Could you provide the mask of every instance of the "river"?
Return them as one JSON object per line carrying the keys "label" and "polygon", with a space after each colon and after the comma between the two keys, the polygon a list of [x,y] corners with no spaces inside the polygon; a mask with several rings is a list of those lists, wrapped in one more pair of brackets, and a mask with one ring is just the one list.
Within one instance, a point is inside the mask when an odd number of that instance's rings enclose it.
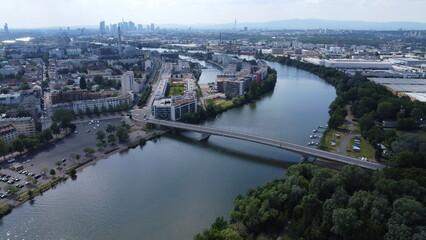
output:
{"label": "river", "polygon": [[[210,225],[216,217],[221,216],[228,218],[236,196],[274,179],[284,177],[286,169],[300,159],[298,155],[270,147],[243,141],[213,136],[206,142],[198,142],[199,134],[188,132],[179,132],[162,136],[159,140],[149,142],[142,148],[137,148],[120,154],[116,154],[83,170],[75,181],[70,180],[36,198],[33,204],[27,202],[2,219],[0,225],[0,239],[127,239],[174,240],[191,239],[194,235]],[[278,71],[278,80],[275,90],[257,102],[224,113],[204,125],[251,133],[284,140],[305,145],[313,128],[326,123],[328,119],[328,106],[335,97],[335,89],[321,79],[307,72],[275,63],[268,63]],[[211,81],[208,76],[204,81]]]}

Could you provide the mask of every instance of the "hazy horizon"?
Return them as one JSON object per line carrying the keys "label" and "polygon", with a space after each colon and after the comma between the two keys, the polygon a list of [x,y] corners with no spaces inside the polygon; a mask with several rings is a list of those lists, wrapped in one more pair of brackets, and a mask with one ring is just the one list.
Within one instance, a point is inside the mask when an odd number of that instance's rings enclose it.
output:
{"label": "hazy horizon", "polygon": [[167,25],[171,24],[186,25],[220,24],[233,23],[235,18],[239,22],[252,23],[276,21],[292,19],[319,19],[337,21],[392,22],[411,22],[426,23],[426,1],[422,0],[300,0],[266,0],[262,1],[250,0],[169,0],[125,0],[119,1],[103,0],[16,0],[4,2],[0,11],[0,24],[8,23],[10,29],[50,28],[54,27],[79,26],[97,26],[99,22],[105,20],[107,25],[125,20],[146,25],[152,23],[159,25]]}

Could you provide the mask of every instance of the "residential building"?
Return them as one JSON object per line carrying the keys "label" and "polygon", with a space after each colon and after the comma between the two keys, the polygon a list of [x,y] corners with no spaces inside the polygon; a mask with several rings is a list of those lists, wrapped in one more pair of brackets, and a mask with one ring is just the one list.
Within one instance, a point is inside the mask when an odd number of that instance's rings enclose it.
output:
{"label": "residential building", "polygon": [[121,91],[122,95],[126,95],[127,93],[135,91],[134,90],[134,72],[132,71],[126,71],[121,77]]}
{"label": "residential building", "polygon": [[131,105],[133,101],[133,94],[126,94],[125,96],[111,97],[95,99],[76,101],[69,102],[56,104],[52,105],[51,110],[52,108],[52,112],[54,112],[60,109],[73,110],[75,114],[79,113],[79,109],[85,113],[88,108],[92,110],[96,107],[100,110],[104,107],[108,109],[110,106],[115,107],[126,104]]}
{"label": "residential building", "polygon": [[12,124],[16,129],[18,133],[18,135],[23,135],[27,137],[32,137],[36,135],[37,133],[36,121],[33,118],[29,117],[23,117],[19,118],[0,118],[0,126],[6,126]]}
{"label": "residential building", "polygon": [[4,140],[8,143],[9,143],[13,140],[17,138],[18,138],[18,133],[16,129],[12,124],[7,124],[9,125],[1,126],[0,127],[0,138]]}
{"label": "residential building", "polygon": [[3,106],[15,106],[19,105],[22,99],[21,96],[21,94],[17,93],[15,94],[0,94],[0,105]]}

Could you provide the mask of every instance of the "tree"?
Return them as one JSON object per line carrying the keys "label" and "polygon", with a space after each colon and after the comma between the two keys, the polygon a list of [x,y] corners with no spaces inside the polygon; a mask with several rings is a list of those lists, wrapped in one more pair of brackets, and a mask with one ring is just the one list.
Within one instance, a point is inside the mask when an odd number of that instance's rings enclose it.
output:
{"label": "tree", "polygon": [[258,98],[258,86],[256,82],[256,80],[252,80],[250,84],[249,94],[251,98],[252,99],[254,100]]}
{"label": "tree", "polygon": [[84,76],[83,75],[80,79],[80,88],[83,89],[87,89],[87,85],[86,80]]}
{"label": "tree", "polygon": [[334,113],[330,118],[328,122],[329,127],[335,129],[336,129],[341,125],[344,123],[344,116],[343,118],[340,114]]}
{"label": "tree", "polygon": [[80,160],[81,156],[80,154],[76,154],[75,157],[77,160]]}
{"label": "tree", "polygon": [[76,175],[76,170],[77,169],[73,168],[69,171],[69,175],[72,177],[75,177]]}
{"label": "tree", "polygon": [[40,143],[44,143],[48,142],[53,139],[53,137],[51,128],[48,128],[44,130],[37,135],[37,137]]}
{"label": "tree", "polygon": [[104,143],[102,141],[98,141],[96,144],[97,147],[99,148],[104,146]]}
{"label": "tree", "polygon": [[81,117],[83,117],[85,113],[82,109],[79,108],[78,111],[78,115]]}
{"label": "tree", "polygon": [[423,110],[420,108],[413,108],[411,112],[411,118],[417,121],[421,119],[422,117],[423,119]]}
{"label": "tree", "polygon": [[108,143],[112,144],[116,142],[116,136],[114,135],[109,135],[108,138]]}
{"label": "tree", "polygon": [[63,163],[61,161],[57,161],[55,163],[57,166],[58,169],[61,165]]}
{"label": "tree", "polygon": [[129,136],[128,134],[128,130],[127,128],[123,126],[120,126],[116,128],[116,136],[120,142],[124,142],[128,140]]}
{"label": "tree", "polygon": [[109,110],[103,105],[102,105],[101,110],[102,113],[105,113]]}
{"label": "tree", "polygon": [[85,147],[84,149],[83,147],[83,151],[87,154],[92,154],[96,151],[94,149],[89,147]]}
{"label": "tree", "polygon": [[58,136],[60,133],[61,132],[59,127],[56,122],[53,122],[50,127],[51,130],[54,135]]}
{"label": "tree", "polygon": [[375,126],[375,122],[373,118],[370,114],[365,114],[361,118],[360,117],[358,122],[360,127],[362,131],[367,131],[371,128]]}
{"label": "tree", "polygon": [[26,179],[26,181],[30,182],[35,185],[36,183],[37,185],[38,180],[33,177],[34,176],[27,176]]}
{"label": "tree", "polygon": [[8,184],[5,188],[6,191],[10,191],[10,194],[13,195],[20,190],[18,189],[20,188],[18,188],[12,184]]}
{"label": "tree", "polygon": [[50,175],[54,176],[55,174],[56,176],[56,171],[53,169],[50,170]]}
{"label": "tree", "polygon": [[86,107],[86,115],[90,115],[89,116],[92,114],[92,110],[88,107]]}
{"label": "tree", "polygon": [[96,106],[94,106],[93,111],[93,113],[97,116],[99,116],[99,108]]}
{"label": "tree", "polygon": [[114,132],[116,128],[116,127],[110,124],[108,124],[106,128],[106,132],[108,132],[110,134]]}
{"label": "tree", "polygon": [[335,209],[332,216],[333,226],[331,229],[332,232],[340,236],[344,239],[356,239],[356,236],[359,230],[362,223],[358,218],[356,210],[355,210],[351,208],[343,209],[345,208],[338,208],[340,209]]}
{"label": "tree", "polygon": [[8,153],[9,149],[9,145],[4,139],[0,138],[0,153],[3,157],[5,160],[5,155]]}
{"label": "tree", "polygon": [[77,126],[75,124],[71,123],[68,125],[68,127],[70,130],[70,132],[74,132],[76,130]]}
{"label": "tree", "polygon": [[33,192],[30,190],[27,192],[29,199],[32,199],[33,195]]}
{"label": "tree", "polygon": [[416,127],[416,122],[411,118],[402,118],[397,120],[397,129],[399,130],[410,131],[415,129]]}
{"label": "tree", "polygon": [[343,169],[338,176],[338,178],[341,183],[344,187],[346,191],[350,194],[354,193],[356,191],[363,189],[367,189],[369,188],[370,178],[370,174],[363,169],[359,167],[352,165],[346,165]]}
{"label": "tree", "polygon": [[64,129],[67,128],[72,121],[74,114],[75,113],[71,110],[60,109],[56,111],[52,117],[52,121],[60,124],[60,127]]}
{"label": "tree", "polygon": [[11,141],[12,149],[19,152],[20,154],[23,150],[24,152],[24,144],[22,139],[21,138],[17,138]]}
{"label": "tree", "polygon": [[105,138],[105,132],[104,132],[101,130],[97,132],[97,139],[103,142],[103,141]]}
{"label": "tree", "polygon": [[112,112],[116,111],[116,108],[111,104],[109,104],[108,107],[108,112]]}
{"label": "tree", "polygon": [[396,117],[396,109],[391,102],[380,102],[378,105],[376,112],[377,113],[377,117],[382,120],[389,119],[395,119]]}

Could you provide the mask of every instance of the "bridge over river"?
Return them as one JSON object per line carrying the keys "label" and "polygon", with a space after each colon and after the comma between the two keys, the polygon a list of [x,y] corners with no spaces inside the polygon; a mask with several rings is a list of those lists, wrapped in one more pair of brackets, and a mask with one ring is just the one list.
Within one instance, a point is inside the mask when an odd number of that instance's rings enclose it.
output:
{"label": "bridge over river", "polygon": [[374,170],[380,170],[385,167],[381,164],[364,161],[359,159],[317,149],[292,143],[260,136],[228,130],[183,123],[154,119],[150,119],[145,122],[157,125],[197,132],[208,135],[214,135],[233,138],[262,144],[298,153],[304,156],[309,156],[346,164],[356,165],[363,168]]}

